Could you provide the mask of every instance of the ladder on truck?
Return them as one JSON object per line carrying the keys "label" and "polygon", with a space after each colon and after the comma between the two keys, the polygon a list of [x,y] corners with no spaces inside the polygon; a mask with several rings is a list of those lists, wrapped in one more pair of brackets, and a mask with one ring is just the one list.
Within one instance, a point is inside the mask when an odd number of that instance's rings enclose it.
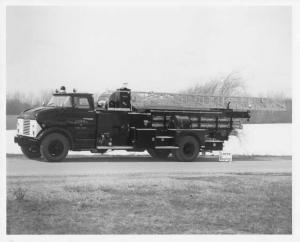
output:
{"label": "ladder on truck", "polygon": [[284,101],[275,99],[268,98],[252,97],[239,97],[217,96],[204,95],[190,94],[166,93],[158,92],[145,92],[131,91],[131,103],[134,107],[139,108],[152,109],[183,109],[181,110],[188,109],[213,109],[215,108],[220,109],[229,108],[235,110],[246,110],[279,111],[286,111],[286,105]]}

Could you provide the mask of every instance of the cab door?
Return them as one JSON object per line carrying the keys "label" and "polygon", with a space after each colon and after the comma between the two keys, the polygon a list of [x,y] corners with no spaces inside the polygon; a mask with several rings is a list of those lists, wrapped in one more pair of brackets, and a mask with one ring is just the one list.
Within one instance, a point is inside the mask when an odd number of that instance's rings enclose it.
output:
{"label": "cab door", "polygon": [[96,131],[96,112],[95,112],[92,98],[88,96],[74,96],[73,99],[73,104],[74,110],[73,114],[74,130],[76,142],[80,148],[88,148],[95,147]]}

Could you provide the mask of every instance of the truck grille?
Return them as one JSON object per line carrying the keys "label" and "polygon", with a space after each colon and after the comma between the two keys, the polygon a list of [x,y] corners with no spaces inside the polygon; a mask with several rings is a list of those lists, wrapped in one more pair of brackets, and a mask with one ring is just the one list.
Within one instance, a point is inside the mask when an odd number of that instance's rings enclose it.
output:
{"label": "truck grille", "polygon": [[30,135],[30,120],[28,119],[24,119],[23,124],[23,134],[26,135]]}

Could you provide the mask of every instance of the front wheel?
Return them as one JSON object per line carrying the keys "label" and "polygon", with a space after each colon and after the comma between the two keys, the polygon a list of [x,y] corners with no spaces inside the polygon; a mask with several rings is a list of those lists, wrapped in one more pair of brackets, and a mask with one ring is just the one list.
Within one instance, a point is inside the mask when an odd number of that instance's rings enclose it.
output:
{"label": "front wheel", "polygon": [[50,162],[57,162],[63,160],[67,155],[70,147],[68,139],[63,135],[58,133],[53,133],[48,135],[42,140],[40,148],[40,152],[45,159]]}
{"label": "front wheel", "polygon": [[32,159],[36,159],[42,156],[41,155],[41,154],[38,148],[36,148],[29,146],[21,146],[21,150],[22,152],[27,158]]}
{"label": "front wheel", "polygon": [[196,138],[195,138],[192,136],[185,136],[181,137],[178,143],[179,148],[173,152],[177,160],[184,161],[190,162],[188,161],[194,161],[197,157],[198,156],[200,147],[199,148],[199,143]]}

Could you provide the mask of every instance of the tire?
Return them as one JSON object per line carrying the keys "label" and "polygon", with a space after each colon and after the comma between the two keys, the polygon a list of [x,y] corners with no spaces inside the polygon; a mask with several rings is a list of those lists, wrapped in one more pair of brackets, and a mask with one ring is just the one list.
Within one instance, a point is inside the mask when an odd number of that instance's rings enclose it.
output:
{"label": "tire", "polygon": [[68,139],[63,135],[58,133],[53,133],[48,135],[42,140],[40,148],[40,153],[42,154],[43,158],[47,160],[49,162],[55,162],[62,161],[67,155],[70,147]]}
{"label": "tire", "polygon": [[153,158],[166,159],[167,159],[169,155],[171,152],[170,150],[164,149],[158,150],[150,148],[146,150],[148,151],[148,152]]}
{"label": "tire", "polygon": [[41,157],[41,154],[39,149],[38,148],[36,149],[32,148],[34,147],[26,146],[21,146],[21,150],[24,155],[28,158],[31,159],[36,159]]}
{"label": "tire", "polygon": [[179,148],[173,152],[177,160],[182,161],[188,162],[193,161],[196,159],[199,153],[200,145],[199,147],[199,142],[194,137],[190,136],[184,136],[179,139],[179,145],[178,143]]}

